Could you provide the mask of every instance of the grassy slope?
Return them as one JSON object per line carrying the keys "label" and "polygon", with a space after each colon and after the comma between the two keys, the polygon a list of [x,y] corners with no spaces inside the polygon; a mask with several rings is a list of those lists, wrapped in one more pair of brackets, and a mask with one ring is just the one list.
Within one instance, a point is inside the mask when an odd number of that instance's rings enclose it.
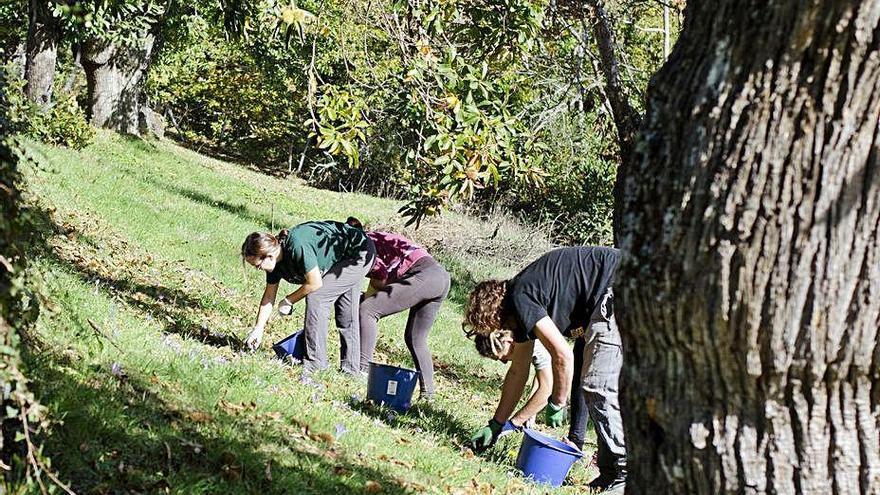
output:
{"label": "grassy slope", "polygon": [[[536,256],[547,245],[512,227],[484,224],[452,215],[412,234],[433,250],[454,275],[454,290],[429,338],[439,372],[437,401],[398,418],[366,407],[360,402],[365,386],[329,371],[319,375],[320,388],[299,383],[296,370],[273,360],[267,345],[257,354],[239,354],[230,343],[248,331],[263,282],[259,272],[244,269],[236,255],[242,239],[250,231],[276,229],[309,219],[342,218],[355,213],[364,221],[397,226],[396,203],[361,195],[331,193],[268,177],[164,143],[147,143],[104,134],[93,147],[77,152],[30,143],[27,151],[37,164],[27,176],[36,206],[34,210],[36,268],[44,272],[48,302],[38,327],[37,351],[29,355],[30,371],[42,400],[59,420],[46,447],[55,467],[81,492],[149,491],[182,493],[333,492],[536,491],[511,474],[517,442],[505,441],[483,457],[461,452],[460,443],[491,415],[504,367],[478,357],[459,329],[462,296],[475,279],[510,275],[523,260]],[[401,335],[406,315],[383,319],[378,358],[406,366],[412,366]],[[297,329],[303,318],[300,306],[292,318],[271,322],[266,341],[275,341]],[[573,491],[591,475],[581,466],[572,473]]]}

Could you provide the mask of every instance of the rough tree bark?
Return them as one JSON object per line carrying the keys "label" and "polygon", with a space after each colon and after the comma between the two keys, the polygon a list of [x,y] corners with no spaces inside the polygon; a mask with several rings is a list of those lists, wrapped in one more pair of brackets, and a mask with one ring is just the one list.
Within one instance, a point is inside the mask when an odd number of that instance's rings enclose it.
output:
{"label": "rough tree bark", "polygon": [[647,115],[625,180],[618,293],[625,357],[621,386],[631,475],[627,493],[880,493],[880,174],[880,2],[849,0],[704,0],[688,3],[683,33],[669,60],[649,86]]}
{"label": "rough tree bark", "polygon": [[48,7],[48,2],[36,0],[29,0],[29,20],[26,49],[25,77],[26,81],[25,93],[29,99],[44,109],[51,103],[54,81],[57,53],[57,48],[61,35],[60,25],[53,17]]}
{"label": "rough tree bark", "polygon": [[88,113],[91,123],[96,126],[139,136],[139,113],[145,75],[152,55],[155,38],[154,34],[147,34],[130,46],[94,41],[84,43],[81,62],[86,73],[89,106]]}

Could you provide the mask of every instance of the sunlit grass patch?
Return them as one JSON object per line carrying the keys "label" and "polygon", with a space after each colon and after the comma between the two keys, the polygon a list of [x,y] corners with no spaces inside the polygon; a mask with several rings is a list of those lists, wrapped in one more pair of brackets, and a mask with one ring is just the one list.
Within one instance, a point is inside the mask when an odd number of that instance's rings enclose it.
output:
{"label": "sunlit grass patch", "polygon": [[[470,434],[489,419],[497,399],[504,366],[479,357],[460,329],[461,297],[475,280],[490,276],[506,276],[516,270],[516,256],[491,254],[503,246],[492,225],[453,216],[446,225],[467,225],[468,231],[444,238],[439,227],[414,233],[448,266],[461,293],[445,304],[429,339],[437,369],[437,395],[431,404],[418,404],[408,415],[395,415],[363,404],[365,385],[331,370],[316,375],[317,386],[301,383],[298,369],[277,361],[268,344],[256,353],[240,353],[237,343],[252,323],[263,282],[262,274],[242,266],[237,254],[240,242],[249,231],[275,229],[315,218],[343,219],[353,213],[368,221],[393,224],[397,203],[364,196],[320,191],[200,156],[165,142],[145,143],[102,133],[94,146],[78,152],[29,143],[29,154],[40,163],[27,172],[32,205],[34,269],[43,275],[47,299],[28,364],[38,392],[57,420],[47,445],[54,466],[82,492],[279,493],[502,491],[520,492],[532,489],[513,473],[516,442],[511,438],[481,457],[461,449]],[[377,357],[392,364],[413,367],[402,337],[406,314],[382,319]],[[276,341],[301,328],[302,306],[291,317],[271,322],[265,343]],[[338,364],[338,340],[330,327],[330,361]],[[460,247],[469,234],[480,249],[470,253]],[[589,474],[578,467],[572,477],[582,483]],[[541,246],[541,239],[520,238],[519,244]]]}

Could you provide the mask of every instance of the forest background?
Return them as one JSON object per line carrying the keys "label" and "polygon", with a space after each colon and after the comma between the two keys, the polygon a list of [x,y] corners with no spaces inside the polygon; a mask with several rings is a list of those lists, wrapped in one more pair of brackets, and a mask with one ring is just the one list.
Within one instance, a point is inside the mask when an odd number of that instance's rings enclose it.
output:
{"label": "forest background", "polygon": [[648,80],[665,60],[681,26],[683,2],[644,1],[582,2],[515,0],[417,1],[261,1],[189,2],[142,0],[39,2],[17,0],[0,6],[0,39],[11,87],[11,124],[15,130],[52,143],[81,147],[92,141],[91,125],[138,135],[164,132],[194,150],[242,162],[261,170],[302,179],[315,186],[407,200],[401,212],[415,222],[455,204],[479,215],[503,210],[544,226],[557,244],[612,244],[613,187],[620,155],[620,120],[640,113]]}

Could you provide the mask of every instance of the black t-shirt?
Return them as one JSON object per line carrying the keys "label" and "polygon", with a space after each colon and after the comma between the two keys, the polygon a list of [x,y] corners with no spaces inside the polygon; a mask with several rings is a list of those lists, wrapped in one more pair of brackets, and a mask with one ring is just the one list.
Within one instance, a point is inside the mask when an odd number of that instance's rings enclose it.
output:
{"label": "black t-shirt", "polygon": [[548,315],[564,335],[569,337],[574,329],[587,326],[591,315],[610,285],[621,255],[617,249],[601,247],[573,247],[557,249],[543,255],[524,269],[510,281],[507,291],[507,303],[511,305],[516,315],[517,327],[513,332],[516,343],[536,339],[534,332],[535,323]]}

